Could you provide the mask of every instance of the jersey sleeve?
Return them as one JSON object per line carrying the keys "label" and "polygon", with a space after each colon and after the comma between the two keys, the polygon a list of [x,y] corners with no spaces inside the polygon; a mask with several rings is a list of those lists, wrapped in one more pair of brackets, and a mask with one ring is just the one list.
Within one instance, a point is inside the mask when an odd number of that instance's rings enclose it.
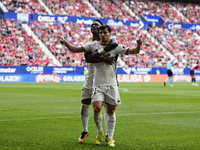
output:
{"label": "jersey sleeve", "polygon": [[116,48],[116,54],[128,55],[128,53],[127,53],[129,48],[130,47],[128,47],[124,45],[118,45]]}
{"label": "jersey sleeve", "polygon": [[88,43],[84,45],[81,45],[82,48],[87,52],[91,52],[92,50],[92,48],[94,44],[94,42],[90,43]]}

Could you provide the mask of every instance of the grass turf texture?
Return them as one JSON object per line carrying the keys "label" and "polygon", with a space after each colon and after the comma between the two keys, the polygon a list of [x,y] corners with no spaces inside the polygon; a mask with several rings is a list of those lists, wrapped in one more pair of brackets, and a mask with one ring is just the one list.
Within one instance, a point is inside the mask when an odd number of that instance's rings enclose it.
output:
{"label": "grass turf texture", "polygon": [[[19,150],[44,150],[79,149],[83,150],[94,149],[110,149],[104,139],[100,146],[95,146],[94,142],[97,131],[93,119],[92,106],[90,109],[89,130],[90,134],[83,145],[78,143],[78,139],[82,130],[80,118],[80,96],[83,83],[0,83],[0,149]],[[194,150],[200,149],[200,87],[193,87],[190,83],[180,82],[174,84],[173,88],[168,86],[164,87],[162,83],[120,83],[119,89],[122,101],[122,105],[116,108],[117,119],[114,137],[116,144],[115,149],[153,150]],[[103,125],[104,128],[104,120]]]}

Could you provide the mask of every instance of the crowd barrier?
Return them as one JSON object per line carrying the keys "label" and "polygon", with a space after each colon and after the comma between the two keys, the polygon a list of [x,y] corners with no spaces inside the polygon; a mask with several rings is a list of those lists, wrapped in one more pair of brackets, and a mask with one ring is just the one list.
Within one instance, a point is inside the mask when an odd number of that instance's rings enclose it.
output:
{"label": "crowd barrier", "polygon": [[[7,66],[9,67],[0,66],[0,82],[84,82],[85,80],[85,75],[87,72],[87,68],[85,67],[53,67],[31,66]],[[137,68],[131,67],[127,68],[123,67],[118,67],[116,71],[117,75],[118,82],[164,82],[167,77],[167,69],[165,68]],[[174,68],[172,69],[173,75],[174,73],[173,78],[174,82],[185,81],[190,82],[191,80],[189,68]],[[196,80],[200,82],[200,71],[196,71]]]}

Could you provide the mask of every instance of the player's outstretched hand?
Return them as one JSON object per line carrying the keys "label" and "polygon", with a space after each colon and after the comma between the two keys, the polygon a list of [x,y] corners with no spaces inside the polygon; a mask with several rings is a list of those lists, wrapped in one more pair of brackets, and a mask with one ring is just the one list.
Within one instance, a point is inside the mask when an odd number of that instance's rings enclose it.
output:
{"label": "player's outstretched hand", "polygon": [[110,57],[110,54],[109,53],[105,55],[104,58],[104,62],[105,62],[111,65],[114,63],[114,57]]}
{"label": "player's outstretched hand", "polygon": [[65,44],[65,39],[62,37],[58,35],[58,37],[60,40],[60,42],[61,44]]}
{"label": "player's outstretched hand", "polygon": [[141,45],[143,41],[142,40],[142,34],[138,40],[137,39],[137,44],[140,46]]}

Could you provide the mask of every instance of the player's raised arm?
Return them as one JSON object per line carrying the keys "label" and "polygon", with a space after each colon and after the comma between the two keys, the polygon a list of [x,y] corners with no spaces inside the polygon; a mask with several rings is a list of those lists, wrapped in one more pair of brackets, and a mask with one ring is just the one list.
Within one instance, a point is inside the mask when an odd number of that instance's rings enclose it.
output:
{"label": "player's raised arm", "polygon": [[61,40],[60,41],[61,44],[66,46],[70,51],[75,53],[86,52],[82,47],[77,47],[73,45],[68,42],[63,38],[60,36],[57,37]]}
{"label": "player's raised arm", "polygon": [[139,39],[137,41],[137,47],[133,48],[129,48],[127,52],[127,54],[138,54],[140,51],[141,46],[143,41],[142,40],[142,34]]}

